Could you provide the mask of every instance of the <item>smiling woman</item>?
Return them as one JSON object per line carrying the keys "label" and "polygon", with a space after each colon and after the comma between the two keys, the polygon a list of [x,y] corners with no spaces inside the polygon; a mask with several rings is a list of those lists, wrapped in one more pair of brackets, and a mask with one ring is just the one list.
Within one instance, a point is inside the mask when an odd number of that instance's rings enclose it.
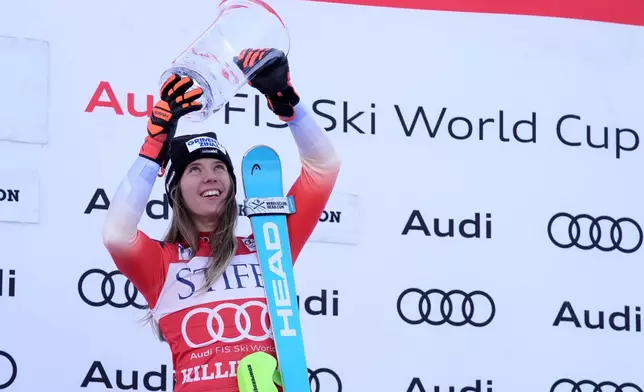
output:
{"label": "smiling woman", "polygon": [[180,189],[187,207],[193,212],[193,219],[198,229],[204,231],[212,231],[217,226],[216,217],[221,212],[224,202],[231,192],[231,180],[224,163],[220,160],[209,158],[201,158],[187,167],[183,176],[180,182]]}
{"label": "smiling woman", "polygon": [[[103,228],[103,240],[119,271],[128,278],[145,298],[150,308],[150,317],[158,328],[161,339],[167,341],[172,352],[174,370],[177,376],[175,392],[203,391],[238,392],[236,366],[246,355],[260,351],[276,356],[276,348],[271,332],[265,293],[253,237],[237,238],[235,232],[238,214],[236,198],[237,183],[231,158],[213,132],[174,137],[179,117],[201,108],[196,99],[201,95],[201,88],[190,90],[192,79],[172,75],[161,89],[161,99],[155,105],[147,127],[148,134],[137,158],[112,198]],[[315,121],[291,84],[287,59],[282,53],[271,66],[259,72],[253,79],[253,86],[265,95],[270,109],[288,125],[298,149],[302,170],[289,192],[298,206],[297,212],[287,217],[291,255],[294,263],[316,225],[333,190],[341,163],[326,133]],[[162,241],[152,239],[137,227],[148,200],[158,172],[166,166],[169,161],[165,185],[173,215],[168,232]],[[250,58],[260,57],[255,51],[248,51]]]}
{"label": "smiling woman", "polygon": [[236,181],[232,161],[226,150],[218,141],[215,132],[208,132],[203,134],[181,136],[172,140],[170,150],[171,162],[166,179],[166,192],[170,196],[169,203],[174,210],[180,209],[185,211],[197,230],[211,232],[215,230],[219,223],[219,217],[227,209],[236,208],[234,197],[236,192]]}

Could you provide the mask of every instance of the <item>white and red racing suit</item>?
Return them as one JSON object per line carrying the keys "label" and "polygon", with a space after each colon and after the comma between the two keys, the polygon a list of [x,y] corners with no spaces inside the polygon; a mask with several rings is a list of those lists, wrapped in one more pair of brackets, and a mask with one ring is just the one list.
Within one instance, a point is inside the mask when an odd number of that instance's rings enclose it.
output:
{"label": "white and red racing suit", "polygon": [[[203,271],[208,265],[210,248],[206,240],[208,233],[203,233],[204,238],[195,254],[191,254],[187,244],[171,243],[154,240],[138,229],[138,224],[144,211],[159,169],[157,164],[144,158],[138,157],[117,189],[109,208],[103,230],[103,242],[119,270],[132,282],[145,298],[171,350],[175,372],[177,392],[238,392],[236,374],[238,361],[252,352],[263,351],[276,356],[267,309],[263,282],[252,235],[246,238],[238,238],[238,250],[222,277],[206,290],[201,290],[204,283]],[[339,172],[340,162],[326,133],[314,120],[307,108],[301,103],[296,106],[296,117],[288,125],[298,148],[303,169],[287,194],[294,196],[297,212],[287,217],[293,261],[295,261],[316,225],[330,196]]]}

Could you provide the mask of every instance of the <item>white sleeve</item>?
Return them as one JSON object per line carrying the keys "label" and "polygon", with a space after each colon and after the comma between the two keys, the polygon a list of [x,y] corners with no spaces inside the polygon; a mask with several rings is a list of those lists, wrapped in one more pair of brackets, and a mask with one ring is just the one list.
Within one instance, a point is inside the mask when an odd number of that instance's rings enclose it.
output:
{"label": "white sleeve", "polygon": [[339,164],[339,158],[337,155],[332,143],[325,130],[317,123],[310,110],[302,101],[295,108],[295,118],[288,123],[289,127],[298,149],[302,163],[310,168],[314,168],[321,170],[336,168]]}
{"label": "white sleeve", "polygon": [[133,243],[136,238],[139,223],[147,204],[160,167],[157,163],[145,158],[138,156],[128,171],[111,200],[103,227],[103,243],[118,246],[126,246]]}

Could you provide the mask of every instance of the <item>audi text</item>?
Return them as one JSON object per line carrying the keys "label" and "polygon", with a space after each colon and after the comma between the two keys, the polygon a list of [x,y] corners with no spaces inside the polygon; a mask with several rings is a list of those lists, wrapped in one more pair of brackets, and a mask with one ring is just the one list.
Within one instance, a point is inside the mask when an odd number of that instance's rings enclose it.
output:
{"label": "audi text", "polygon": [[[173,390],[175,384],[172,376],[168,370],[168,365],[160,365],[160,371],[150,371],[143,373],[137,370],[129,371],[125,371],[117,369],[114,374],[108,374],[103,364],[99,361],[94,361],[82,381],[80,386],[85,388],[93,384],[101,384],[107,389],[134,390],[157,391],[169,391]],[[167,388],[170,383],[172,388]]]}
{"label": "audi text", "polygon": [[[151,219],[157,220],[162,219],[167,220],[169,219],[170,209],[167,195],[164,192],[162,200],[151,199],[147,202],[145,214]],[[84,210],[84,214],[90,214],[95,210],[108,210],[110,203],[109,197],[103,188],[97,188],[92,196],[90,201]]]}
{"label": "audi text", "polygon": [[[316,99],[311,102],[312,112],[319,117],[319,123],[327,131],[333,131],[356,134],[375,135],[376,131],[376,120],[375,103],[369,104],[370,110],[363,110],[357,109],[355,104],[351,105],[346,101],[336,101],[328,99]],[[155,95],[128,92],[123,94],[120,89],[115,90],[108,81],[101,81],[93,92],[84,111],[90,113],[98,111],[111,112],[118,116],[128,114],[135,117],[145,117],[151,114],[155,99]],[[231,124],[233,121],[244,125],[265,126],[271,128],[285,128],[287,123],[273,123],[260,119],[262,112],[268,113],[263,97],[257,94],[253,96],[238,92],[221,110],[224,124]]]}
{"label": "audi text", "polygon": [[441,386],[435,385],[431,386],[427,382],[423,383],[420,378],[416,377],[412,379],[412,380],[406,391],[409,392],[459,392],[493,392],[492,380],[482,380],[478,379],[473,382],[473,385],[462,386],[462,384],[458,386]]}
{"label": "audi text", "polygon": [[459,220],[452,218],[446,219],[433,218],[428,222],[423,216],[419,210],[413,210],[410,215],[402,231],[401,235],[408,235],[410,231],[422,232],[426,236],[447,237],[478,238],[492,239],[492,228],[491,213],[484,213],[485,219],[482,223],[481,213],[475,213],[473,218],[467,218]]}
{"label": "audi text", "polygon": [[642,315],[640,306],[635,306],[633,311],[630,306],[624,306],[622,310],[616,311],[594,310],[596,311],[587,310],[583,310],[583,316],[577,311],[576,313],[570,301],[565,301],[559,310],[554,321],[553,326],[559,326],[563,323],[571,324],[578,328],[598,329],[599,330],[610,329],[616,331],[625,331],[642,332]]}
{"label": "audi text", "polygon": [[256,352],[260,351],[265,352],[276,352],[276,348],[274,346],[270,346],[259,344],[251,344],[247,346],[232,345],[234,346],[217,346],[213,348],[209,349],[202,352],[192,353],[190,357],[191,360],[203,358],[208,357],[214,355],[231,353],[248,352]]}
{"label": "audi text", "polygon": [[16,285],[15,270],[13,269],[6,270],[0,269],[0,297],[2,296],[15,297],[15,287]]}

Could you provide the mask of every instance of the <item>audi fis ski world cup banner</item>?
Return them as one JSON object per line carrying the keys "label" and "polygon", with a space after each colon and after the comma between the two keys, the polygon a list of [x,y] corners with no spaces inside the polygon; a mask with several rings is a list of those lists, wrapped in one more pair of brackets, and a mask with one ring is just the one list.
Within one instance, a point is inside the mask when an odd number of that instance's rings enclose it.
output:
{"label": "audi fis ski world cup banner", "polygon": [[[294,268],[311,392],[644,392],[643,288],[644,190],[640,180],[644,159],[643,133],[644,3],[626,0],[538,2],[415,0],[269,0],[288,27],[291,38],[289,58],[292,83],[343,159],[340,178]],[[102,243],[102,225],[113,196],[139,151],[146,133],[146,121],[159,94],[159,78],[178,54],[212,24],[218,2],[200,0],[179,6],[171,1],[62,2],[25,0],[11,3],[0,16],[0,70],[5,70],[0,109],[0,301],[0,392],[64,391],[68,392],[165,391],[201,377],[236,378],[239,364],[208,348],[210,342],[263,338],[271,329],[246,325],[259,306],[201,307],[184,318],[191,325],[207,324],[203,334],[186,327],[178,338],[208,358],[208,370],[175,369],[167,342],[160,341],[146,319],[149,309],[144,296],[117,269]],[[277,150],[283,165],[285,193],[300,173],[301,163],[287,124],[276,118],[257,91],[247,85],[205,123],[181,121],[176,135],[212,131],[232,158],[240,184],[241,159],[249,148],[263,143]],[[153,239],[163,239],[172,215],[161,177],[156,180],[138,227]],[[226,270],[219,285],[227,292],[265,287],[258,261],[249,260]],[[193,282],[180,273],[169,276],[180,299],[200,295]],[[240,207],[237,232],[242,237],[251,233],[249,218]],[[242,208],[245,195],[240,191],[236,200]],[[181,258],[191,258],[189,249],[182,249]],[[177,11],[191,16],[171,19]]]}

